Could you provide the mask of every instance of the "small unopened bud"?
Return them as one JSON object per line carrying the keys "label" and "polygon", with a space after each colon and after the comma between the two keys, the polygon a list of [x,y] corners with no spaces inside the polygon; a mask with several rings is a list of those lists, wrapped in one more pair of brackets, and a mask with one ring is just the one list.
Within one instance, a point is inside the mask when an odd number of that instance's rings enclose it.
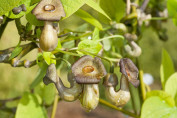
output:
{"label": "small unopened bud", "polygon": [[22,8],[20,7],[16,7],[12,9],[12,11],[15,15],[19,14],[22,10]]}
{"label": "small unopened bud", "polygon": [[20,6],[22,9],[22,11],[27,11],[25,4],[23,4]]}
{"label": "small unopened bud", "polygon": [[124,34],[128,31],[127,30],[126,26],[122,23],[117,23],[113,25],[113,28],[117,29],[119,34]]}

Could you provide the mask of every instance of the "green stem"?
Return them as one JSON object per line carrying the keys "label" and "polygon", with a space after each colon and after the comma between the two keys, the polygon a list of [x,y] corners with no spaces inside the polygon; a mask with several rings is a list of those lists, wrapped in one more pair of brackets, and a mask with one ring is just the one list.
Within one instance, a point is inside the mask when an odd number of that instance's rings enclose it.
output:
{"label": "green stem", "polygon": [[152,18],[144,20],[144,21],[155,20],[167,20],[169,18],[165,17],[152,17]]}
{"label": "green stem", "polygon": [[70,55],[75,56],[82,56],[82,54],[79,54],[66,51],[61,50],[57,49],[59,50],[53,51],[53,54],[57,53],[58,52],[59,52]]}
{"label": "green stem", "polygon": [[111,60],[110,62],[110,59],[104,57],[91,53],[84,50],[77,50],[86,54],[90,54],[90,55],[98,57],[110,63],[111,67],[113,64]]}
{"label": "green stem", "polygon": [[107,106],[108,107],[112,108],[125,114],[131,116],[135,118],[139,118],[140,117],[132,113],[121,108],[119,108],[114,105],[113,105],[110,103],[102,99],[99,99],[99,102]]}
{"label": "green stem", "polygon": [[68,42],[73,40],[77,40],[84,37],[88,36],[92,34],[92,32],[89,32],[85,33],[80,36],[70,36],[66,38],[63,40],[61,40],[61,44],[62,43]]}
{"label": "green stem", "polygon": [[52,111],[51,118],[55,118],[56,110],[57,110],[57,106],[59,99],[58,95],[56,94],[54,101],[53,107]]}
{"label": "green stem", "polygon": [[20,19],[21,18],[17,18],[16,20],[15,18],[15,22],[18,32],[18,34],[21,35],[23,31],[22,29],[22,25]]}
{"label": "green stem", "polygon": [[133,94],[133,91],[131,86],[130,85],[129,83],[129,89],[131,97],[132,104],[133,108],[135,114],[137,114],[137,111],[135,101]]}
{"label": "green stem", "polygon": [[143,79],[143,70],[140,70],[139,74],[140,84],[141,91],[143,102],[145,100],[146,96],[146,92],[145,85]]}
{"label": "green stem", "polygon": [[120,35],[112,35],[114,36],[109,36],[98,40],[96,41],[101,41],[112,38],[119,38],[124,39],[124,37]]}
{"label": "green stem", "polygon": [[67,64],[69,71],[71,69],[71,65],[68,61],[64,59],[59,57],[60,58],[51,58],[57,60],[61,60],[65,62]]}

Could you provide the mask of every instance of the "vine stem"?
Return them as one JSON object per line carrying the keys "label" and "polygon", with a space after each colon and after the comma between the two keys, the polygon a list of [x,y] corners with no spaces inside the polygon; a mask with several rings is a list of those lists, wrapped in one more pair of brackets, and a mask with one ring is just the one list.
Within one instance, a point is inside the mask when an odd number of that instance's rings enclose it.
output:
{"label": "vine stem", "polygon": [[137,114],[137,111],[135,101],[133,94],[133,91],[131,86],[130,85],[131,84],[127,84],[129,85],[129,90],[130,92],[131,98],[133,109],[135,114]]}
{"label": "vine stem", "polygon": [[131,112],[125,110],[121,108],[116,107],[118,106],[113,105],[110,103],[102,99],[99,99],[99,102],[102,104],[106,105],[108,107],[112,108],[125,114],[131,116],[135,118],[140,118],[140,117],[136,115]]}
{"label": "vine stem", "polygon": [[58,50],[58,52],[59,52],[70,55],[75,56],[83,56],[80,54],[74,53],[66,51],[65,51],[58,49],[57,50],[57,51],[53,51],[53,54],[56,54]]}
{"label": "vine stem", "polygon": [[146,93],[145,86],[143,79],[143,70],[139,70],[141,71],[139,73],[140,85],[142,96],[143,101],[144,101],[146,97]]}
{"label": "vine stem", "polygon": [[98,40],[96,40],[100,42],[101,41],[112,38],[119,38],[123,39],[125,38],[121,35],[111,35],[113,36],[109,36]]}
{"label": "vine stem", "polygon": [[55,96],[53,107],[52,111],[51,118],[55,118],[55,116],[56,112],[59,99],[59,97],[56,89],[56,93],[57,93]]}
{"label": "vine stem", "polygon": [[144,0],[141,7],[140,8],[142,12],[145,10],[150,0]]}

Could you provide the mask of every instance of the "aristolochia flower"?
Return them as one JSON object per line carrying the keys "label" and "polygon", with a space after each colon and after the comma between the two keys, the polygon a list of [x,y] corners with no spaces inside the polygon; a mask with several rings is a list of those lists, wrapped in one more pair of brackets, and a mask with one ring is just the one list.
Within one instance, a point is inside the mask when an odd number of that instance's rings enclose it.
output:
{"label": "aristolochia flower", "polygon": [[87,55],[82,57],[72,65],[72,72],[74,75],[77,82],[77,83],[88,84],[95,84],[100,82],[101,78],[103,78],[107,73],[105,68],[102,62],[101,63],[101,59],[97,57],[94,58],[90,56]]}

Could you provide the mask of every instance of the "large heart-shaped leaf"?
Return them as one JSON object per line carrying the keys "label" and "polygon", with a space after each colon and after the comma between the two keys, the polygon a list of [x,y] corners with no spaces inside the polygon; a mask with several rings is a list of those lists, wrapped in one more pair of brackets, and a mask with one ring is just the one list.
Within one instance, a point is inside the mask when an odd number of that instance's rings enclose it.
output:
{"label": "large heart-shaped leaf", "polygon": [[102,44],[101,46],[100,42],[91,40],[85,40],[81,41],[78,45],[78,51],[86,51],[90,53],[96,54],[97,55],[102,48]]}
{"label": "large heart-shaped leaf", "polygon": [[162,60],[160,69],[160,73],[162,86],[164,89],[165,84],[167,80],[175,71],[174,70],[174,66],[172,60],[167,51],[163,49],[162,54]]}
{"label": "large heart-shaped leaf", "polygon": [[165,92],[165,91],[158,90],[154,90],[149,92],[146,94],[146,99],[152,97],[153,96],[157,96],[161,98],[162,100],[166,100],[164,101],[170,105],[170,106],[174,107],[175,106],[175,102],[171,95]]}
{"label": "large heart-shaped leaf", "polygon": [[29,93],[24,93],[23,97],[21,99],[19,104],[18,105],[16,113],[15,118],[47,118],[47,114],[45,109],[40,105],[38,100],[36,96],[36,95]]}
{"label": "large heart-shaped leaf", "polygon": [[167,0],[167,5],[168,13],[171,18],[173,18],[173,21],[176,26],[177,26],[177,0]]}
{"label": "large heart-shaped leaf", "polygon": [[176,118],[177,114],[177,110],[176,107],[172,107],[159,97],[155,96],[148,98],[144,103],[142,107],[141,116],[141,118]]}
{"label": "large heart-shaped leaf", "polygon": [[110,18],[117,21],[118,22],[119,22],[121,18],[125,15],[126,6],[123,0],[100,0],[100,5],[101,7]]}
{"label": "large heart-shaped leaf", "polygon": [[92,16],[90,14],[83,10],[79,9],[75,14],[87,22],[100,29],[101,31],[103,29],[101,24],[100,24],[98,20],[97,20]]}
{"label": "large heart-shaped leaf", "polygon": [[34,92],[39,95],[45,104],[50,105],[53,103],[56,92],[56,89],[54,84],[45,85],[42,81],[36,88],[35,86]]}
{"label": "large heart-shaped leaf", "polygon": [[87,0],[61,0],[62,4],[63,5],[66,16],[65,15],[64,19],[70,16],[74,13],[81,7],[85,4]]}
{"label": "large heart-shaped leaf", "polygon": [[1,0],[0,3],[0,16],[1,16],[10,11],[17,5],[18,5],[21,0]]}
{"label": "large heart-shaped leaf", "polygon": [[170,94],[174,99],[177,93],[177,73],[174,73],[174,74],[170,76],[165,85],[165,91]]}
{"label": "large heart-shaped leaf", "polygon": [[12,13],[14,12],[11,11],[5,14],[6,16],[12,19],[17,18],[19,18],[26,14],[27,14],[32,11],[32,10],[36,5],[37,4],[30,6],[31,1],[29,0],[23,0],[21,1],[20,1],[18,5],[15,7],[19,7],[17,6],[24,4],[27,10],[26,11],[22,11],[18,14],[16,15]]}

